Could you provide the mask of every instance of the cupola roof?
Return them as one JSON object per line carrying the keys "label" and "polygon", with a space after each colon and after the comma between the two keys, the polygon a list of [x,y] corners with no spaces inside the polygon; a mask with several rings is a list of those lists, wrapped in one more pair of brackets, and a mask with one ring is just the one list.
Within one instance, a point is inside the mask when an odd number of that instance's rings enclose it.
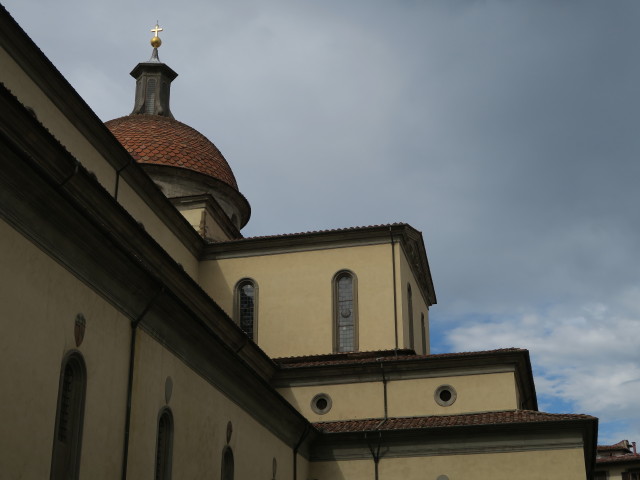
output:
{"label": "cupola roof", "polygon": [[170,85],[178,74],[159,60],[158,49],[163,43],[157,34],[164,30],[156,24],[151,41],[153,49],[151,57],[148,61],[139,63],[130,73],[136,80],[136,90],[133,112],[129,115],[107,121],[106,125],[118,140],[137,162],[141,164],[154,181],[169,198],[187,197],[207,194],[213,196],[238,230],[246,224],[250,216],[250,204],[239,191],[235,177],[229,165],[217,147],[203,135],[191,127],[174,119],[170,109]]}
{"label": "cupola roof", "polygon": [[133,114],[105,122],[107,126],[119,141],[138,163],[162,165],[187,169],[215,178],[238,190],[237,182],[231,169],[225,158],[215,145],[199,132],[186,124],[165,116],[146,114]]}

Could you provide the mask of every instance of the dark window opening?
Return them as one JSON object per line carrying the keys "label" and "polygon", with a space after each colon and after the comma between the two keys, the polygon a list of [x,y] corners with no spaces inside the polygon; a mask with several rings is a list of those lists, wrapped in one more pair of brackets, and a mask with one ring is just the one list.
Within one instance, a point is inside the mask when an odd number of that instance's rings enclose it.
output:
{"label": "dark window opening", "polygon": [[253,340],[255,340],[256,317],[257,311],[256,306],[257,288],[254,282],[250,280],[243,280],[237,285],[236,299],[237,322],[244,333]]}
{"label": "dark window opening", "polygon": [[79,472],[80,456],[86,385],[86,370],[83,359],[79,353],[72,353],[64,362],[62,367],[59,391],[57,417],[55,429],[51,475],[51,479],[77,479]]}
{"label": "dark window opening", "polygon": [[173,419],[170,409],[164,409],[159,417],[157,435],[156,459],[155,464],[155,480],[169,480],[171,476],[173,437]]}

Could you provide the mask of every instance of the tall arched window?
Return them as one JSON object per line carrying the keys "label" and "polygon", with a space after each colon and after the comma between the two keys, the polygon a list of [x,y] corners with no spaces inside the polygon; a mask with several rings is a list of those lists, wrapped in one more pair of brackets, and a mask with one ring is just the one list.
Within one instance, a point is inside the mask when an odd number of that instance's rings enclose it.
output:
{"label": "tall arched window", "polygon": [[412,292],[410,284],[407,284],[408,314],[409,343],[410,348],[415,350],[414,332],[413,311]]}
{"label": "tall arched window", "polygon": [[235,300],[235,315],[236,321],[242,330],[246,333],[248,337],[255,341],[257,338],[257,296],[258,290],[257,285],[253,280],[247,279],[243,279],[236,285]]}
{"label": "tall arched window", "polygon": [[159,415],[158,423],[156,451],[155,468],[155,480],[168,480],[171,478],[172,464],[173,435],[173,419],[172,414],[169,408],[164,408]]}
{"label": "tall arched window", "polygon": [[66,356],[62,364],[59,389],[51,473],[51,479],[77,479],[79,470],[86,385],[86,369],[84,361],[80,353],[74,352]]}
{"label": "tall arched window", "polygon": [[357,328],[357,284],[355,275],[347,271],[342,271],[335,275],[333,284],[334,296],[334,350],[337,352],[346,352],[357,351],[358,347]]}
{"label": "tall arched window", "polygon": [[423,349],[423,353],[426,354],[428,353],[426,334],[425,317],[424,313],[421,313],[421,337]]}
{"label": "tall arched window", "polygon": [[234,480],[234,459],[232,451],[230,447],[226,446],[223,451],[222,459],[221,476],[221,480]]}

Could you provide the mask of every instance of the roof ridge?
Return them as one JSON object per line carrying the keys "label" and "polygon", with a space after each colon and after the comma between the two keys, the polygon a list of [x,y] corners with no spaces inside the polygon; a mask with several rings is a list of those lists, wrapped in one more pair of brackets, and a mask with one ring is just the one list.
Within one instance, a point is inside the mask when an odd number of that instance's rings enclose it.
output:
{"label": "roof ridge", "polygon": [[371,229],[384,227],[403,226],[411,227],[408,223],[402,222],[396,222],[392,223],[367,225],[363,226],[357,226],[333,228],[316,230],[267,235],[251,236],[240,239],[236,239],[223,242],[216,242],[217,244],[226,243],[235,243],[250,240],[256,240],[274,238],[283,238],[302,235],[317,234],[336,232],[354,231],[364,229]]}

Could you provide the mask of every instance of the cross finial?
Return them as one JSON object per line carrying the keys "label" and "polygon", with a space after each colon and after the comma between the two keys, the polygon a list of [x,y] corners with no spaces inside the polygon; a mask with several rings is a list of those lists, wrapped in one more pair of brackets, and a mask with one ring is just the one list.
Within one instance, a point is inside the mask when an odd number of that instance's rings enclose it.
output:
{"label": "cross finial", "polygon": [[156,26],[152,29],[150,31],[154,33],[155,37],[157,37],[159,32],[163,31],[163,28],[159,27],[158,22],[156,22]]}
{"label": "cross finial", "polygon": [[[162,43],[161,39],[158,37],[158,33],[164,30],[160,26],[159,28],[158,22],[156,22],[156,26],[150,31],[154,33],[154,37],[153,37],[150,42],[154,49],[157,49]],[[156,50],[153,51],[157,54]]]}

